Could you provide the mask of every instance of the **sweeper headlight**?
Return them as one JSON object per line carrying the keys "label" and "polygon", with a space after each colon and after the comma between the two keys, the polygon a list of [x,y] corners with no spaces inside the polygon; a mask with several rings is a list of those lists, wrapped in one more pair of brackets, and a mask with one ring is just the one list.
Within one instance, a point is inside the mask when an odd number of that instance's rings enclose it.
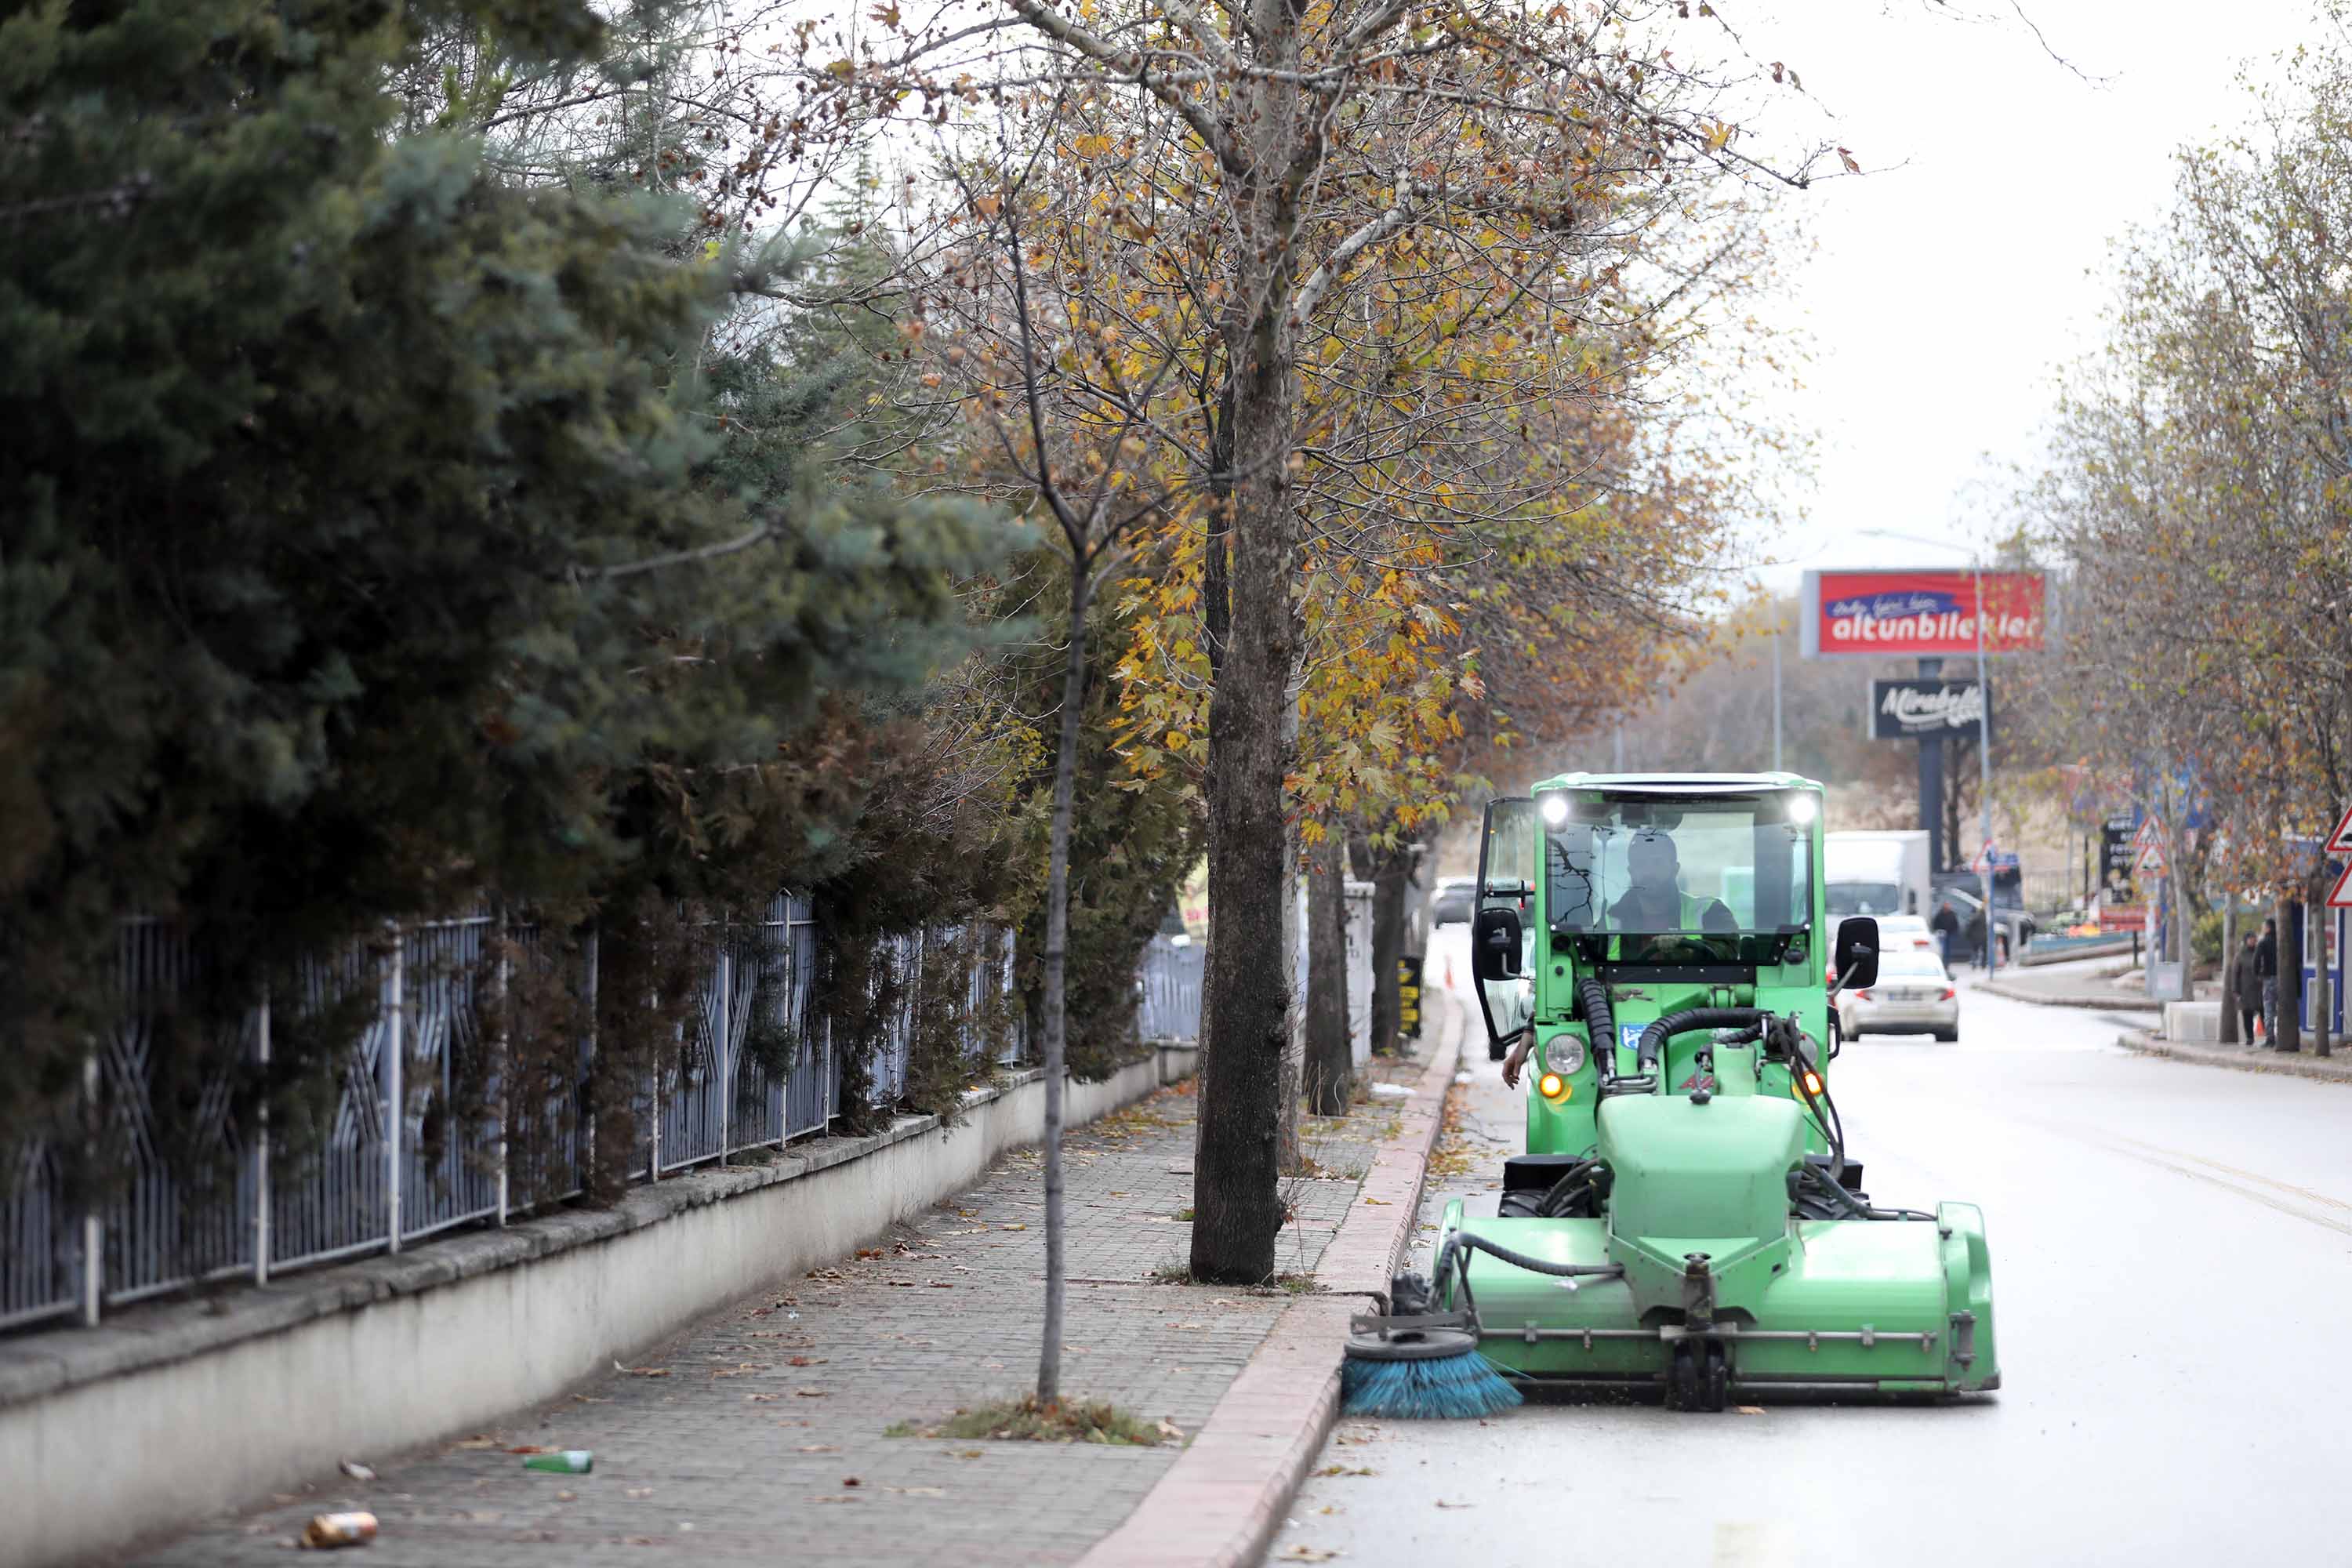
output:
{"label": "sweeper headlight", "polygon": [[1585,1043],[1574,1036],[1564,1033],[1554,1037],[1545,1047],[1545,1063],[1551,1071],[1563,1075],[1570,1075],[1580,1069],[1586,1059]]}
{"label": "sweeper headlight", "polygon": [[1809,791],[1790,794],[1786,802],[1786,820],[1792,825],[1802,826],[1810,825],[1817,816],[1818,805],[1814,797]]}
{"label": "sweeper headlight", "polygon": [[1566,825],[1570,814],[1570,807],[1568,796],[1563,792],[1552,791],[1540,794],[1536,797],[1538,810],[1546,826],[1556,829]]}

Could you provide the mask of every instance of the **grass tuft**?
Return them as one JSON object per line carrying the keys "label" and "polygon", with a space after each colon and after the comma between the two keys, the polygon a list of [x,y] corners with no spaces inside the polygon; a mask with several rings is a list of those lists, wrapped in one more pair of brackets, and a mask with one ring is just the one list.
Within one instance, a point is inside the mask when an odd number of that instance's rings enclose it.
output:
{"label": "grass tuft", "polygon": [[1033,1394],[1017,1399],[960,1409],[944,1420],[930,1425],[901,1421],[886,1429],[886,1436],[956,1440],[987,1439],[1058,1443],[1086,1442],[1107,1446],[1153,1447],[1181,1434],[1169,1422],[1149,1423],[1127,1414],[1109,1403],[1065,1400],[1042,1405]]}

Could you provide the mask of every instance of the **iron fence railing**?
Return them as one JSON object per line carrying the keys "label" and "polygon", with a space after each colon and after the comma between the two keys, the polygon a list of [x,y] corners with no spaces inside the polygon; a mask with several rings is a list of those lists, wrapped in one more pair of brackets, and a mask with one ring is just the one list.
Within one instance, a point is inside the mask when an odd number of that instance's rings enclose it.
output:
{"label": "iron fence railing", "polygon": [[[131,1173],[101,1207],[86,1213],[68,1193],[62,1151],[38,1143],[0,1148],[0,1328],[67,1316],[95,1323],[105,1310],[205,1280],[272,1273],[404,1245],[462,1224],[506,1224],[524,1193],[543,1203],[576,1194],[593,1137],[582,1089],[593,1064],[593,1038],[583,1039],[577,1079],[551,1088],[506,1081],[481,1025],[485,996],[505,995],[515,954],[537,955],[537,931],[484,914],[401,927],[369,943],[301,965],[291,994],[268,996],[241,1018],[236,1049],[266,1065],[274,1028],[364,997],[368,1016],[311,1126],[238,1125],[226,1073],[196,1086],[157,1083],[157,1043],[171,1028],[192,1026],[182,1005],[202,982],[202,955],[171,925],[145,919],[125,922],[113,982],[123,1003],[120,1025],[96,1044],[84,1069],[89,1134],[119,1144]],[[709,963],[676,1057],[644,1087],[632,1180],[643,1181],[825,1131],[840,1113],[840,1065],[827,1031],[810,1026],[820,934],[806,900],[782,894],[758,922],[706,928]],[[1010,933],[946,930],[891,939],[902,1004],[866,1064],[876,1106],[904,1095],[921,995],[940,996],[969,1057],[987,1051],[994,1037],[978,1024],[992,1001],[1016,1019]],[[597,950],[592,936],[570,976],[593,1017]],[[1017,1028],[994,1054],[1007,1065],[1024,1059]]]}

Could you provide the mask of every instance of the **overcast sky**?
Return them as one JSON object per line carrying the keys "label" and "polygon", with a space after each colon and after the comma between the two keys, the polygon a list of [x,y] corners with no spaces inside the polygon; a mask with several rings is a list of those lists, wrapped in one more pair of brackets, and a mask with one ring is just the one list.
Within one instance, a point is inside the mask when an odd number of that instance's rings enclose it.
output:
{"label": "overcast sky", "polygon": [[1966,553],[1854,537],[1876,527],[1966,542],[1989,537],[2000,463],[2031,460],[2057,368],[2096,341],[2109,239],[2164,210],[2174,147],[2243,120],[2239,66],[2273,77],[2277,51],[2318,36],[2311,0],[2237,0],[2221,6],[2161,0],[2020,0],[2052,47],[2102,82],[2088,84],[2052,59],[2001,0],[1959,0],[1994,23],[1940,22],[1928,0],[1779,0],[1769,21],[1748,11],[1741,32],[1763,58],[1786,59],[1833,119],[1826,129],[1872,172],[1796,195],[1820,250],[1794,269],[1793,300],[1816,353],[1790,413],[1819,434],[1817,482],[1797,497],[1808,512],[1778,544],[1770,585],[1792,590],[1803,567],[1959,563]]}

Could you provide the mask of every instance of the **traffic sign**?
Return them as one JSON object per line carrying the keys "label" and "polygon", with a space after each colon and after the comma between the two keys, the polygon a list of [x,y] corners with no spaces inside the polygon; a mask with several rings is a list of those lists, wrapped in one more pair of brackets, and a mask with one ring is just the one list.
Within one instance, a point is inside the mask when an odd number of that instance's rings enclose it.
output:
{"label": "traffic sign", "polygon": [[2327,907],[2341,909],[2352,908],[2352,866],[2348,866],[2339,877],[2326,900]]}
{"label": "traffic sign", "polygon": [[2348,806],[2326,841],[2326,850],[2332,855],[2352,855],[2352,808]]}
{"label": "traffic sign", "polygon": [[1998,851],[1989,841],[1969,863],[1969,869],[1980,875],[1990,868],[1995,871],[2004,871],[2017,868],[2020,863],[2018,854],[2013,851]]}
{"label": "traffic sign", "polygon": [[2143,819],[2133,841],[2135,848],[2144,852],[2153,847],[2160,849],[2162,836],[2161,821],[2158,816],[2151,815]]}
{"label": "traffic sign", "polygon": [[2159,842],[2151,842],[2140,850],[2136,862],[2136,868],[2140,871],[2159,876],[2166,875],[2167,866],[2162,847]]}

